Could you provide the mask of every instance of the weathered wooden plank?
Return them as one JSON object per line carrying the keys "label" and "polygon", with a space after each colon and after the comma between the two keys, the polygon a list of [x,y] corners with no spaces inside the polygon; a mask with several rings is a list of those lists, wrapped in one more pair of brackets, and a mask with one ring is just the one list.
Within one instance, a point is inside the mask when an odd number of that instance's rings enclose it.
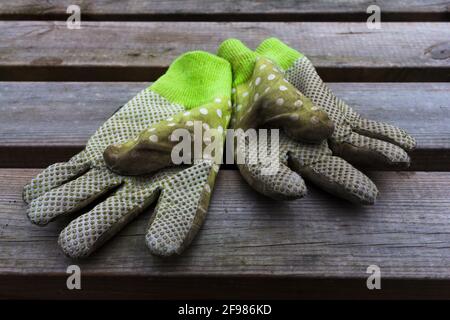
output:
{"label": "weathered wooden plank", "polygon": [[[0,163],[1,167],[43,167],[59,161],[63,161],[82,149],[88,138],[115,110],[148,85],[148,83],[86,83],[0,82]],[[450,83],[329,83],[337,95],[346,101],[362,114],[371,119],[388,122],[404,128],[418,140],[417,150],[412,153],[413,161],[411,170],[450,170]]]}
{"label": "weathered wooden plank", "polygon": [[384,23],[381,30],[368,30],[365,23],[270,23],[158,22],[85,22],[80,30],[67,29],[65,22],[23,21],[2,21],[0,25],[0,80],[60,80],[151,81],[161,74],[174,58],[187,50],[203,50],[215,52],[220,42],[229,37],[238,37],[253,48],[265,38],[272,36],[281,38],[310,57],[324,78],[329,81],[450,81],[449,43],[450,23]]}
{"label": "weathered wooden plank", "polygon": [[[324,281],[335,280],[344,286],[352,284],[365,292],[366,268],[372,264],[380,266],[383,281],[440,281],[447,289],[439,294],[448,293],[450,274],[450,219],[450,173],[416,172],[373,172],[369,174],[379,187],[381,193],[376,205],[368,207],[358,207],[332,197],[311,186],[307,198],[288,202],[276,202],[257,194],[244,182],[236,171],[221,171],[206,222],[192,246],[182,256],[166,260],[151,256],[144,244],[144,232],[151,212],[144,213],[89,259],[75,262],[63,256],[56,243],[57,235],[67,221],[58,221],[44,228],[31,225],[25,214],[25,206],[21,199],[22,187],[39,169],[0,169],[0,287],[10,287],[13,293],[20,294],[20,290],[11,288],[35,277],[45,277],[42,291],[51,291],[48,286],[64,291],[66,266],[76,263],[81,267],[85,289],[94,288],[99,282],[106,281],[103,285],[111,287],[104,278],[131,279],[126,290],[131,291],[137,279],[153,279],[146,291],[168,295],[168,291],[175,291],[176,281],[166,280],[172,284],[161,290],[166,278],[185,279],[178,283],[202,283],[208,277],[228,279],[228,285],[234,281],[238,287],[246,283],[246,278],[268,284],[276,280],[285,284],[285,292],[300,292],[301,284],[316,279]],[[420,296],[421,286],[408,289]],[[181,288],[173,297],[187,292]],[[282,279],[290,279],[294,284],[288,285]],[[393,287],[383,286],[386,294]],[[315,293],[321,289],[316,281]],[[40,287],[33,291],[41,295]]]}
{"label": "weathered wooden plank", "polygon": [[[114,2],[103,0],[99,1],[84,1],[76,3],[80,6],[83,19],[98,20],[102,19],[111,20],[142,20],[146,19],[195,20],[238,20],[249,19],[262,21],[273,20],[357,20],[364,21],[367,16],[366,9],[375,2],[368,0],[359,0],[340,2],[336,2],[324,0],[314,1],[281,0],[275,1],[240,0],[236,1],[207,0],[143,1],[126,1]],[[383,20],[443,20],[448,18],[448,9],[450,2],[430,0],[380,0],[375,3],[381,9]],[[46,1],[30,0],[20,0],[0,3],[0,19],[44,19],[66,18],[67,2],[59,0]]]}

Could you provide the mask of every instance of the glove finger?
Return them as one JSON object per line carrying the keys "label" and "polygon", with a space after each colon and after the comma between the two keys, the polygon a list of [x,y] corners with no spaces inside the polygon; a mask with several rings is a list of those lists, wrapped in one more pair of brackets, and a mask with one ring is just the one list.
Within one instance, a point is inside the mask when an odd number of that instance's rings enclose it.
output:
{"label": "glove finger", "polygon": [[333,152],[353,164],[364,165],[374,165],[408,167],[410,162],[410,159],[407,153],[401,148],[388,142],[372,138],[355,133],[352,133],[341,142],[332,141],[331,146]]}
{"label": "glove finger", "polygon": [[407,151],[414,149],[416,145],[415,139],[404,131],[404,130],[386,123],[369,120],[365,119],[361,119],[355,122],[352,126],[355,132],[370,137],[377,139],[383,140],[401,147]]}
{"label": "glove finger", "polygon": [[50,191],[31,201],[27,214],[30,220],[34,223],[40,225],[44,225],[50,222],[60,216],[74,212],[84,207],[109,190],[123,183],[120,178],[105,168],[98,169],[92,169],[80,177]]}
{"label": "glove finger", "polygon": [[[252,188],[260,193],[277,200],[291,200],[301,198],[305,196],[307,192],[306,185],[301,177],[287,166],[287,152],[297,144],[283,134],[280,135],[278,147],[272,145],[272,132],[271,137],[262,138],[262,140],[260,135],[256,144],[250,141],[256,142],[255,136],[248,139],[243,135],[237,135],[236,156],[236,162],[242,176]],[[266,150],[265,154],[260,151]],[[227,137],[227,142],[231,141]]]}
{"label": "glove finger", "polygon": [[306,195],[307,191],[306,185],[300,175],[293,171],[283,163],[279,163],[277,174],[264,174],[264,167],[259,163],[257,164],[246,164],[238,165],[240,172],[243,177],[251,187],[260,193],[277,200],[292,200],[304,197]]}
{"label": "glove finger", "polygon": [[56,163],[50,166],[33,178],[30,183],[25,186],[23,190],[23,198],[26,203],[30,203],[32,200],[37,198],[50,190],[59,186],[68,181],[77,177],[86,172],[89,168],[89,162],[82,158],[81,154],[78,154],[68,161],[69,162]]}
{"label": "glove finger", "polygon": [[[172,155],[174,148],[179,142],[180,138],[190,141],[196,137],[198,130],[202,128],[208,131],[213,137],[219,141],[217,144],[223,144],[222,139],[224,130],[227,126],[230,101],[224,99],[216,98],[214,102],[182,112],[176,114],[165,120],[161,121],[142,131],[137,138],[131,139],[123,143],[110,145],[106,148],[103,154],[106,163],[109,169],[119,174],[126,175],[136,175],[147,174],[174,165]],[[206,148],[206,143],[205,139],[199,139],[203,143],[202,148]]]}
{"label": "glove finger", "polygon": [[88,256],[100,247],[118,232],[144,210],[155,201],[159,193],[159,185],[153,182],[150,186],[144,187],[141,185],[132,184],[121,187],[115,194],[96,206],[90,211],[80,216],[74,220],[61,232],[58,242],[60,246],[66,255],[73,258],[80,258]]}
{"label": "glove finger", "polygon": [[169,178],[163,185],[163,190],[150,222],[146,235],[146,243],[152,254],[160,256],[170,256],[176,254],[180,254],[191,242],[200,228],[206,215],[216,175],[218,171],[218,166],[209,161],[201,161],[191,167]]}
{"label": "glove finger", "polygon": [[[337,196],[355,203],[362,204],[372,204],[374,203],[378,193],[377,187],[368,177],[341,158],[334,156],[325,156],[319,161],[304,167],[296,166],[296,169],[307,179],[326,191]],[[294,165],[296,163],[293,158]]]}

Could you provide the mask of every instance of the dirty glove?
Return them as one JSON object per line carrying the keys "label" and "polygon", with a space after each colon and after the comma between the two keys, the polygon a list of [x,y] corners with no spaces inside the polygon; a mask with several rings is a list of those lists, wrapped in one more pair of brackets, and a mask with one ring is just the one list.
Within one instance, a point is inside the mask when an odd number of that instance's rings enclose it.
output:
{"label": "dirty glove", "polygon": [[363,118],[343,101],[336,97],[320,78],[311,62],[307,57],[275,38],[269,38],[262,42],[256,50],[258,54],[270,59],[280,67],[285,73],[285,78],[293,85],[310,99],[316,105],[324,109],[335,124],[335,130],[329,141],[329,145],[335,154],[354,164],[373,164],[395,166],[409,166],[410,159],[406,151],[412,150],[415,146],[415,140],[403,130],[388,124],[374,121]]}
{"label": "dirty glove", "polygon": [[[280,131],[277,159],[279,164],[275,174],[266,170],[267,162],[264,158],[259,157],[259,151],[253,144],[238,143],[237,148],[245,148],[246,159],[245,163],[238,163],[239,170],[247,182],[256,190],[275,199],[294,199],[302,197],[306,194],[306,187],[302,177],[306,178],[328,192],[356,203],[369,204],[374,202],[378,192],[376,187],[369,178],[341,158],[333,156],[326,141],[318,142],[322,139],[330,137],[331,133],[329,121],[322,109],[299,91],[294,89],[295,95],[286,97],[285,92],[292,92],[293,86],[287,81],[277,65],[272,60],[258,55],[243,45],[239,40],[230,39],[221,44],[217,54],[231,62],[233,73],[233,93],[232,98],[234,106],[232,121],[234,127],[241,128],[242,119],[248,117],[247,113],[253,113],[257,108],[256,117],[263,113],[278,112],[268,110],[289,110],[283,112],[290,120],[293,127],[298,120],[302,122],[298,131],[291,130],[299,135],[294,135],[285,130]],[[273,143],[272,139],[258,141],[259,148],[268,148],[267,154],[271,153]],[[283,128],[283,122],[278,122],[274,127]],[[319,133],[317,139],[311,139],[315,133]],[[305,124],[308,130],[300,130]],[[268,161],[270,165],[275,161]],[[317,142],[315,144],[304,142]]]}
{"label": "dirty glove", "polygon": [[[23,196],[25,201],[29,203],[28,216],[34,224],[44,225],[59,217],[85,208],[100,198],[101,202],[71,222],[61,233],[58,241],[65,254],[74,258],[87,256],[103,244],[139,214],[159,199],[145,235],[146,244],[154,255],[168,256],[181,253],[189,244],[199,229],[205,217],[216,175],[219,167],[211,160],[198,157],[192,166],[177,166],[166,168],[170,164],[167,157],[168,142],[173,145],[175,139],[169,131],[174,125],[173,120],[188,122],[191,113],[198,119],[203,119],[206,125],[214,126],[216,131],[227,126],[230,112],[231,69],[228,62],[211,54],[199,51],[186,53],[175,60],[163,76],[151,86],[141,92],[121,108],[98,129],[88,142],[86,148],[67,162],[54,164],[46,169],[25,186]],[[124,171],[119,163],[114,173],[107,168],[103,155],[105,149],[108,145],[120,143],[136,138],[144,128],[155,132],[147,137],[153,151],[158,150],[163,160],[157,160],[154,165],[146,166],[144,172],[165,168],[151,175],[135,177],[122,175],[118,173],[137,174],[141,172],[131,167]],[[117,147],[109,147],[110,157],[105,156],[113,165],[118,158]]]}

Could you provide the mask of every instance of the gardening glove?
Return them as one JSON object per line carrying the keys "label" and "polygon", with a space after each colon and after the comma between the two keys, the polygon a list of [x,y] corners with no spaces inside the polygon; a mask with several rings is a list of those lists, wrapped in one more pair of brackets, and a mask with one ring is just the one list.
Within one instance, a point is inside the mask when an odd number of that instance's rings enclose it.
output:
{"label": "gardening glove", "polygon": [[[24,187],[23,198],[29,205],[27,212],[30,219],[35,224],[44,225],[59,217],[90,206],[100,198],[101,202],[71,222],[61,233],[58,242],[66,255],[76,258],[88,256],[154,202],[158,201],[145,235],[146,243],[152,253],[161,256],[168,256],[181,253],[189,244],[199,229],[205,217],[216,175],[219,167],[210,159],[197,158],[192,166],[177,166],[166,168],[170,164],[167,158],[167,141],[176,137],[169,133],[175,119],[188,123],[191,114],[217,129],[228,125],[230,109],[231,71],[229,62],[208,53],[199,51],[186,53],[175,60],[164,75],[152,85],[141,92],[121,108],[99,128],[89,140],[85,149],[65,163],[57,163],[47,168]],[[132,174],[140,172],[130,168],[114,172],[108,169],[103,154],[108,145],[121,143],[134,138],[143,130],[148,128],[155,133],[147,137],[153,152],[159,152],[163,160],[156,160],[154,167],[148,166],[149,171],[165,168],[151,175],[137,177],[121,175],[121,171]],[[113,148],[110,159],[112,164],[116,158]]]}
{"label": "gardening glove", "polygon": [[[306,194],[306,187],[302,176],[309,180],[328,192],[353,202],[364,204],[373,204],[377,195],[377,188],[369,178],[342,159],[333,155],[325,140],[317,144],[306,143],[300,141],[317,142],[321,139],[310,139],[317,128],[320,138],[328,138],[332,134],[332,130],[325,132],[323,124],[329,125],[322,109],[290,84],[284,77],[283,73],[271,59],[258,55],[243,45],[239,40],[230,39],[221,44],[217,54],[231,62],[233,73],[233,93],[232,98],[234,106],[232,125],[240,129],[242,120],[257,107],[257,114],[276,112],[271,110],[281,109],[296,121],[302,121],[308,125],[310,129],[303,133],[307,133],[307,139],[301,139],[301,134],[297,136],[290,135],[283,129],[279,134],[279,141],[268,139],[259,139],[257,148],[254,144],[249,144],[245,141],[237,144],[237,149],[244,147],[244,151],[236,150],[236,154],[245,153],[246,162],[238,164],[239,169],[245,180],[256,190],[275,199],[294,199],[302,197]],[[260,149],[267,149],[268,158],[260,157]],[[277,170],[266,170],[275,162],[279,163]],[[285,92],[295,92],[295,96],[285,96]],[[277,161],[273,161],[273,150],[276,150]],[[278,148],[272,148],[274,144],[278,144]],[[320,129],[314,126],[318,124]]]}
{"label": "gardening glove", "polygon": [[273,61],[285,72],[285,78],[293,85],[310,99],[316,105],[324,109],[335,124],[335,131],[329,140],[329,144],[334,154],[339,156],[354,164],[368,165],[372,164],[404,167],[409,165],[410,159],[406,151],[411,151],[415,146],[415,140],[403,130],[388,124],[374,121],[363,118],[344,102],[335,96],[318,75],[313,65],[307,57],[275,38],[269,38],[262,42],[256,50],[257,53]]}

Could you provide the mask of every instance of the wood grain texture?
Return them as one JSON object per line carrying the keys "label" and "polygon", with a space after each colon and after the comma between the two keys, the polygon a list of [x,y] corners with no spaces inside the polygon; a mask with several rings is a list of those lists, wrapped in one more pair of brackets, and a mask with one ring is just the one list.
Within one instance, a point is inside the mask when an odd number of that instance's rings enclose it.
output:
{"label": "wood grain texture", "polygon": [[[0,167],[44,167],[53,163],[66,160],[84,147],[87,140],[95,131],[117,108],[125,103],[150,83],[129,83],[27,82],[0,82],[0,158]],[[417,150],[412,153],[413,161],[411,170],[450,170],[450,83],[330,83],[331,89],[357,111],[370,119],[391,123],[405,129],[418,140]]]}
{"label": "wood grain texture", "polygon": [[[302,283],[312,282],[310,287],[317,286],[309,293],[320,294],[320,281],[335,281],[338,291],[347,292],[338,285],[355,287],[369,295],[365,287],[366,269],[371,263],[381,267],[383,281],[408,281],[409,285],[423,281],[438,281],[447,290],[433,293],[443,295],[449,292],[450,268],[450,219],[450,173],[400,172],[372,172],[368,174],[379,187],[381,194],[375,206],[358,207],[337,199],[311,186],[308,197],[296,201],[276,202],[257,194],[244,182],[236,171],[221,171],[205,224],[190,248],[182,256],[165,260],[151,256],[144,243],[144,233],[151,211],[144,213],[89,259],[78,261],[71,260],[63,255],[56,243],[58,233],[70,219],[55,222],[46,227],[38,227],[31,224],[26,217],[24,204],[21,199],[21,189],[39,169],[0,169],[0,289],[11,288],[10,294],[25,294],[23,290],[13,289],[19,283],[25,283],[34,277],[40,278],[42,287],[34,289],[35,295],[53,290],[53,296],[64,290],[66,266],[76,263],[82,268],[84,288],[95,288],[95,283],[102,283],[111,290],[110,295],[118,294],[120,289],[104,279],[131,280],[125,290],[132,291],[139,278],[150,286],[144,289],[155,297],[158,293],[175,297],[189,293],[179,284],[194,283],[206,285],[208,277],[221,278],[229,286],[234,282],[237,289],[250,281],[259,282],[260,288],[275,286],[283,293],[281,286],[284,282],[284,293],[299,294]],[[212,293],[215,281],[211,279],[209,290],[214,297],[222,292]],[[403,287],[387,285],[384,292]],[[409,291],[419,296],[419,285]],[[270,295],[269,291],[260,291],[259,295]],[[245,292],[257,292],[253,286]],[[173,279],[183,279],[177,284]],[[4,296],[9,291],[2,290]],[[197,290],[192,290],[193,298]]]}
{"label": "wood grain texture", "polygon": [[[82,1],[74,2],[80,6],[83,19],[96,20],[104,19],[113,20],[175,19],[180,20],[223,20],[227,21],[249,19],[262,21],[273,20],[357,20],[364,21],[367,17],[366,9],[375,2],[368,0],[358,0],[338,2],[323,0],[316,1],[310,0],[303,1],[289,0],[268,1],[248,0],[227,1],[215,0],[176,0],[152,1],[139,0],[113,1],[102,0],[98,1]],[[444,20],[448,15],[450,2],[446,1],[424,0],[380,0],[375,3],[381,8],[384,20],[415,20],[419,19],[432,20]],[[66,10],[69,3],[61,0],[42,1],[36,0],[19,0],[0,3],[0,19],[42,19],[67,18]]]}
{"label": "wood grain texture", "polygon": [[256,47],[260,41],[271,36],[278,37],[304,53],[312,60],[326,81],[450,81],[450,60],[443,55],[436,55],[435,51],[447,47],[450,39],[450,23],[384,23],[381,30],[368,30],[365,23],[265,23],[165,22],[84,22],[80,30],[70,30],[64,22],[40,21],[1,21],[0,26],[0,80],[57,80],[150,81],[156,79],[178,55],[188,50],[203,50],[214,52],[222,41],[231,37],[240,38],[251,47]]}

